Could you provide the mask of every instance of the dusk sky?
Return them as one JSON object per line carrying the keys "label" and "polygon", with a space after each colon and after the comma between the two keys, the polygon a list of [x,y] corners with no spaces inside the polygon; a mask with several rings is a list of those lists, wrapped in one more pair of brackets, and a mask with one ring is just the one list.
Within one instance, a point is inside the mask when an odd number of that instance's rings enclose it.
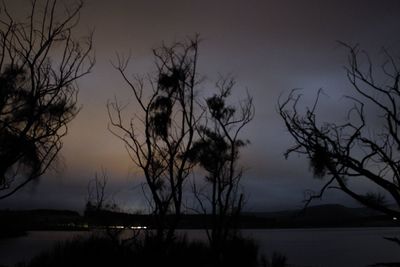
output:
{"label": "dusk sky", "polygon": [[[277,102],[280,95],[288,93],[292,88],[303,88],[306,103],[313,98],[319,88],[323,88],[327,96],[322,99],[324,104],[321,108],[321,119],[337,118],[345,119],[345,108],[350,104],[341,96],[352,93],[343,66],[347,63],[346,50],[338,44],[338,40],[354,45],[358,44],[370,54],[378,66],[382,63],[382,47],[386,48],[393,55],[400,56],[400,2],[396,0],[375,1],[371,0],[305,0],[299,1],[279,0],[251,1],[221,0],[217,1],[173,0],[166,1],[134,0],[86,0],[76,35],[81,36],[95,29],[94,42],[96,57],[96,64],[92,72],[79,81],[79,104],[83,107],[74,121],[70,124],[69,133],[64,140],[64,146],[55,169],[42,177],[38,183],[28,186],[13,196],[0,202],[0,208],[64,208],[82,210],[84,206],[88,181],[103,168],[109,173],[109,197],[124,209],[131,211],[145,208],[140,185],[143,176],[132,164],[122,143],[107,130],[108,119],[106,105],[107,101],[116,97],[124,103],[135,104],[129,90],[110,62],[116,59],[116,53],[132,56],[128,70],[131,74],[145,74],[154,71],[151,49],[158,47],[163,41],[167,44],[200,34],[199,75],[206,77],[199,90],[211,88],[220,74],[232,74],[237,80],[233,103],[245,95],[247,89],[254,100],[256,116],[243,133],[243,138],[252,142],[243,151],[240,162],[245,168],[243,183],[247,198],[246,210],[272,210],[302,207],[303,193],[307,188],[317,190],[324,182],[313,179],[306,159],[293,154],[285,161],[283,153],[293,143],[277,111]],[[336,190],[325,195],[323,200],[314,203],[340,203],[353,206],[358,204]],[[19,5],[28,1],[6,1],[11,13],[20,15]],[[360,184],[359,190],[368,190],[368,185]]]}

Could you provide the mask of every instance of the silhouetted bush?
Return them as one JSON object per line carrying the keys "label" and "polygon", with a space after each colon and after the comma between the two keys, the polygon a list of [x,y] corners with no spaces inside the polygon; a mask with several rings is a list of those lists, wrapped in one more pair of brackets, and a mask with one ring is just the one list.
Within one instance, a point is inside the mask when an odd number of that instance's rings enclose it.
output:
{"label": "silhouetted bush", "polygon": [[284,267],[288,266],[287,259],[288,258],[284,255],[278,252],[274,252],[271,257],[270,260],[268,260],[264,258],[262,260],[263,263],[262,266],[269,267]]}
{"label": "silhouetted bush", "polygon": [[103,237],[94,236],[87,238],[79,237],[69,241],[65,241],[56,245],[52,250],[41,254],[33,259],[27,264],[20,264],[16,267],[49,267],[94,266],[98,267],[113,266],[133,266],[129,263],[133,262],[133,254],[126,248],[116,246],[112,241],[113,240]]}
{"label": "silhouetted bush", "polygon": [[130,246],[125,246],[105,236],[96,235],[89,238],[77,238],[57,244],[51,251],[43,253],[32,260],[28,263],[22,263],[15,267],[69,267],[92,266],[101,267],[106,266],[121,267],[128,266],[135,267],[170,266],[179,267],[183,266],[200,267],[231,267],[240,266],[253,267],[260,266],[258,248],[254,241],[241,238],[236,238],[227,242],[222,251],[216,251],[212,249],[205,243],[188,241],[185,237],[176,239],[168,244],[158,242],[156,238],[149,236],[135,242]]}

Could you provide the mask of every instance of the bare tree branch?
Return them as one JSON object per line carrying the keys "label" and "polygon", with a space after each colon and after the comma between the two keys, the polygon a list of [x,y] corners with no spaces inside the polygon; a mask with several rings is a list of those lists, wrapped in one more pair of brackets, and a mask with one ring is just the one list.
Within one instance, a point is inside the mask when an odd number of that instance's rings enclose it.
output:
{"label": "bare tree branch", "polygon": [[[366,52],[360,53],[359,47],[342,44],[349,50],[348,63],[346,70],[348,79],[358,96],[346,97],[354,103],[348,112],[347,121],[342,124],[331,123],[327,122],[319,123],[316,118],[317,114],[315,107],[319,101],[320,91],[312,109],[307,109],[305,113],[298,113],[298,107],[301,96],[296,89],[292,91],[284,101],[279,101],[279,114],[283,119],[289,132],[295,140],[295,145],[287,150],[285,156],[294,153],[299,153],[307,156],[316,177],[322,178],[327,175],[331,177],[318,194],[309,196],[306,201],[307,205],[312,199],[321,197],[328,188],[338,188],[364,205],[394,217],[400,217],[400,138],[399,134],[400,120],[398,106],[400,100],[398,62],[386,51],[387,62],[382,67],[382,71],[379,77],[384,76],[385,85],[378,84],[378,79],[371,60]],[[384,191],[385,195],[392,198],[396,206],[388,206],[383,195],[369,192],[368,194],[357,192],[348,180],[370,181],[378,191]],[[384,125],[376,129],[371,122],[372,118],[379,121],[379,125]],[[366,58],[367,66],[363,69],[360,59],[361,55]],[[367,111],[366,105],[373,109],[373,112]]]}
{"label": "bare tree branch", "polygon": [[[199,119],[196,113],[195,89],[197,80],[196,71],[199,39],[197,35],[196,37],[185,42],[178,42],[169,46],[163,45],[159,48],[152,51],[155,58],[156,72],[155,77],[148,75],[147,80],[137,77],[132,81],[126,74],[129,58],[125,60],[117,54],[117,61],[113,65],[130,89],[139,109],[136,120],[131,118],[129,124],[123,121],[123,108],[115,101],[107,104],[110,123],[110,131],[116,136],[123,141],[134,164],[142,170],[146,181],[146,187],[151,193],[153,210],[158,226],[157,233],[161,239],[171,239],[178,222],[181,213],[184,184],[193,167],[192,163],[188,161],[188,152],[191,148],[196,134],[195,127]],[[171,212],[175,215],[171,225],[167,228],[166,216]]]}

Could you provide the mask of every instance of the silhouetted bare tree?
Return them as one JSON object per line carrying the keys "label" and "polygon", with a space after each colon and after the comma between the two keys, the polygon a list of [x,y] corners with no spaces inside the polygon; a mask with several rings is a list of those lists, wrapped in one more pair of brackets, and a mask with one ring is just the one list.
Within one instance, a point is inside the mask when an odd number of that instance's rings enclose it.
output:
{"label": "silhouetted bare tree", "polygon": [[[157,234],[159,238],[168,240],[172,238],[173,234],[181,213],[184,184],[194,165],[188,161],[188,152],[191,148],[195,137],[195,126],[198,119],[196,113],[195,90],[199,80],[196,71],[199,39],[195,38],[182,43],[178,42],[170,46],[164,45],[152,51],[156,60],[156,73],[154,78],[150,74],[148,79],[137,78],[133,81],[127,77],[126,70],[129,60],[124,60],[120,58],[115,66],[132,92],[141,114],[137,114],[125,124],[123,120],[123,108],[117,101],[108,104],[108,108],[111,125],[110,130],[124,142],[132,160],[143,172],[146,180],[146,184],[151,194],[151,202],[157,225]],[[174,214],[171,224],[166,226],[167,217],[170,213]]]}
{"label": "silhouetted bare tree", "polygon": [[254,113],[254,108],[252,99],[249,95],[237,106],[228,105],[227,101],[236,82],[232,79],[221,79],[216,85],[220,92],[206,99],[205,117],[206,121],[205,125],[200,126],[198,131],[201,138],[195,142],[190,154],[190,158],[193,162],[197,162],[200,166],[206,170],[207,174],[205,178],[205,186],[200,187],[194,183],[194,193],[200,207],[204,214],[211,214],[212,218],[212,223],[210,231],[206,230],[211,245],[217,249],[222,248],[227,240],[235,234],[232,231],[236,230],[234,225],[235,221],[240,213],[243,205],[244,197],[240,187],[242,175],[242,168],[238,166],[239,154],[239,149],[248,143],[238,138],[242,129],[253,119]]}
{"label": "silhouetted bare tree", "polygon": [[[387,59],[386,63],[382,65],[381,72],[377,73],[367,54],[363,53],[366,57],[366,68],[362,68],[360,51],[358,47],[352,47],[344,44],[349,51],[347,71],[347,76],[358,97],[347,97],[355,103],[348,113],[348,120],[342,124],[325,122],[320,124],[317,120],[317,105],[319,101],[320,91],[313,106],[303,114],[298,111],[298,107],[301,96],[296,90],[292,91],[287,99],[279,103],[279,112],[296,144],[285,153],[286,157],[292,153],[299,153],[307,156],[316,177],[330,177],[319,193],[311,194],[307,200],[308,204],[312,199],[321,197],[327,189],[332,188],[339,189],[366,206],[394,217],[400,218],[400,138],[399,134],[400,128],[400,96],[399,81],[400,77],[399,64],[393,57],[386,53]],[[374,193],[358,193],[352,181],[368,181],[384,194]],[[390,196],[397,207],[389,206],[384,196]]]}
{"label": "silhouetted bare tree", "polygon": [[85,213],[91,211],[99,211],[103,209],[111,208],[109,203],[107,203],[106,187],[108,181],[108,177],[107,173],[105,169],[101,169],[101,175],[100,177],[96,171],[95,176],[92,180],[91,179],[88,183],[87,188],[87,199],[86,204]]}
{"label": "silhouetted bare tree", "polygon": [[78,90],[75,82],[90,71],[95,61],[91,55],[92,45],[92,34],[84,40],[74,40],[73,31],[79,20],[79,13],[82,7],[82,2],[78,2],[65,11],[62,18],[58,20],[59,8],[56,1],[49,0],[45,1],[33,0],[31,3],[30,12],[26,20],[16,21],[10,14],[5,5],[2,11],[0,22],[0,189],[3,193],[0,199],[10,196],[31,181],[35,180],[47,170],[54,160],[62,147],[62,139],[67,133],[67,124],[74,118],[78,111],[76,104]]}

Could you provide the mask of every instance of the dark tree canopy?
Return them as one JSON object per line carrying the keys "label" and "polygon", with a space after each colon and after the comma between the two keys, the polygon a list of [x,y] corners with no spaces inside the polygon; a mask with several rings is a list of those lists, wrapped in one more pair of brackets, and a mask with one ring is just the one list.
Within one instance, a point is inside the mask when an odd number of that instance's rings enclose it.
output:
{"label": "dark tree canopy", "polygon": [[75,40],[73,36],[73,30],[77,23],[82,5],[79,1],[73,8],[65,12],[65,16],[59,19],[55,16],[59,7],[56,1],[45,1],[33,0],[31,4],[30,13],[27,19],[23,21],[15,21],[6,8],[3,8],[0,21],[0,188],[4,193],[0,198],[4,198],[14,193],[29,182],[35,180],[46,171],[53,162],[62,147],[62,139],[67,133],[67,125],[75,116],[79,109],[76,104],[78,90],[76,81],[90,71],[94,63],[91,53],[92,47],[92,37],[90,36],[84,41]]}
{"label": "dark tree canopy", "polygon": [[[292,91],[287,99],[279,103],[279,112],[285,123],[287,128],[295,141],[295,145],[286,152],[286,156],[292,153],[297,153],[306,155],[314,172],[315,176],[321,178],[330,177],[319,193],[310,195],[306,202],[321,197],[327,189],[332,188],[341,190],[364,205],[395,217],[400,217],[400,93],[399,82],[400,78],[399,63],[395,58],[385,51],[386,60],[380,69],[375,67],[366,53],[358,48],[345,45],[349,52],[347,71],[347,76],[356,95],[347,97],[353,104],[348,113],[348,120],[341,124],[329,122],[319,122],[317,108],[319,101],[320,91],[313,107],[306,109],[305,113],[301,113],[298,108],[301,97],[297,90]],[[371,192],[360,192],[354,187],[354,183],[367,181],[374,186]],[[390,197],[390,202],[385,198]]]}

